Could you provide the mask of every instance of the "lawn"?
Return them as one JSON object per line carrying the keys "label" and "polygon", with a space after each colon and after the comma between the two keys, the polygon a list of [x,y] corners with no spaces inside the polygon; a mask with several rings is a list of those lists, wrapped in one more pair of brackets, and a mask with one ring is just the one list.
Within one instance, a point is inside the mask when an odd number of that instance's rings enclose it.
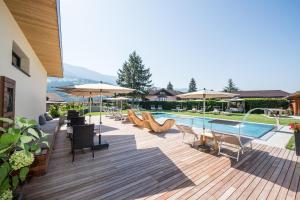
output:
{"label": "lawn", "polygon": [[[272,124],[276,124],[276,120],[273,118],[266,117],[265,115],[261,114],[251,114],[247,117],[246,121],[261,123]],[[205,116],[209,118],[214,118],[231,120],[235,120],[239,121],[243,120],[244,114],[237,113],[233,113],[230,115],[218,114],[206,113],[206,115]],[[170,111],[166,111],[167,113],[176,114],[180,114],[192,116],[202,116],[202,113],[183,112]],[[300,120],[298,120],[287,118],[280,118],[280,124],[283,125],[288,125],[292,122],[300,122]]]}
{"label": "lawn", "polygon": [[[246,120],[247,121],[261,123],[272,124],[276,124],[276,120],[274,118],[270,118],[265,116],[262,114],[250,114]],[[243,119],[244,115],[245,114],[233,113],[231,115],[215,114],[210,113],[206,113],[206,117],[210,118],[214,118],[231,120],[235,120],[240,121]],[[194,116],[202,116],[202,113],[183,112],[169,111],[165,110],[167,111],[162,111],[164,112],[172,114],[176,114]],[[287,118],[281,118],[280,120],[280,124],[283,125],[288,125],[292,122],[299,122],[300,124],[300,120],[298,120]],[[92,116],[97,115],[99,115],[99,112],[92,112],[91,114]],[[124,110],[121,112],[125,114],[128,112],[125,110]],[[107,113],[103,112],[101,113],[104,115]],[[85,114],[88,115],[89,115],[89,113]]]}
{"label": "lawn", "polygon": [[296,137],[292,136],[289,141],[287,145],[286,143],[286,147],[285,145],[286,149],[292,150],[295,150],[295,138]]}

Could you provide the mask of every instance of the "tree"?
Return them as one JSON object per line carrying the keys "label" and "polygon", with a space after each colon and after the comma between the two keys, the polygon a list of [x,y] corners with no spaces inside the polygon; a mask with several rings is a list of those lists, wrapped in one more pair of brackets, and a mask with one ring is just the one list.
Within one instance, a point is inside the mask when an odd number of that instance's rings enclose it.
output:
{"label": "tree", "polygon": [[142,59],[135,51],[129,55],[129,59],[123,63],[123,64],[122,68],[118,70],[118,75],[117,84],[123,87],[126,87],[131,88],[136,90],[130,94],[133,98],[144,98],[148,93],[149,88],[152,86],[152,82],[150,79],[152,75],[149,68],[146,68],[144,64],[143,63]]}
{"label": "tree", "polygon": [[192,78],[189,84],[189,87],[188,92],[193,92],[197,91],[197,89],[196,82],[194,78]]}
{"label": "tree", "polygon": [[224,87],[223,91],[226,92],[235,92],[239,90],[237,86],[236,88],[236,86],[232,79],[230,78],[228,81],[228,85],[225,87]]}
{"label": "tree", "polygon": [[170,90],[174,90],[173,87],[172,83],[169,81],[168,86],[167,84],[167,89]]}

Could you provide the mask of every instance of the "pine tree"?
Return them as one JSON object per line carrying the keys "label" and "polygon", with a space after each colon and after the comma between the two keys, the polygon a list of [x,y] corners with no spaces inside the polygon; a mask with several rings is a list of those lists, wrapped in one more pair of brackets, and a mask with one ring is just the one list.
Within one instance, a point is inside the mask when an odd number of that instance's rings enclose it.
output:
{"label": "pine tree", "polygon": [[152,82],[150,78],[151,78],[152,74],[150,73],[150,69],[145,67],[143,63],[142,59],[135,51],[129,55],[129,59],[123,63],[123,65],[121,69],[119,69],[118,74],[117,84],[121,86],[131,88],[136,90],[130,94],[133,98],[144,98],[148,93],[149,88],[152,86]]}
{"label": "pine tree", "polygon": [[192,78],[189,84],[189,87],[188,92],[193,92],[197,91],[197,89],[196,82],[194,78]]}
{"label": "pine tree", "polygon": [[172,83],[169,81],[168,86],[167,84],[167,89],[170,90],[174,90],[173,87]]}
{"label": "pine tree", "polygon": [[237,86],[236,88],[236,86],[232,79],[230,78],[228,81],[228,85],[225,87],[224,87],[223,91],[226,92],[235,92],[239,90]]}

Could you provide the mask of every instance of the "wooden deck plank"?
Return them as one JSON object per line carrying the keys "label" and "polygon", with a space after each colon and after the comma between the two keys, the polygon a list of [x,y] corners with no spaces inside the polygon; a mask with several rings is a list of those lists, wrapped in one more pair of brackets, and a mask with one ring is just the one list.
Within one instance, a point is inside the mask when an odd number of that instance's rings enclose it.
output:
{"label": "wooden deck plank", "polygon": [[[249,171],[251,173],[243,172],[242,171],[242,175],[239,180],[238,180],[231,186],[229,190],[233,192],[230,194],[229,192],[225,192],[226,195],[222,195],[219,199],[237,199],[248,187],[251,183],[254,178],[269,164],[267,163],[273,162],[270,156],[267,154],[263,161],[260,162]],[[278,152],[278,150],[274,150],[276,151],[271,151],[270,154],[277,154]]]}
{"label": "wooden deck plank", "polygon": [[264,198],[275,199],[294,199],[300,197],[299,190],[300,170],[299,159],[294,152],[258,144],[254,144],[254,150],[244,155],[240,162],[236,162],[228,158],[200,152],[183,143],[181,135],[176,130],[172,130],[165,134],[156,135],[134,127],[129,124],[122,124],[105,118],[104,122],[106,130],[102,137],[111,143],[109,150],[95,152],[95,159],[92,159],[90,151],[78,152],[75,157],[75,162],[71,163],[70,142],[66,137],[64,129],[59,133],[55,145],[55,149],[52,154],[48,172],[45,176],[33,178],[29,183],[24,186],[24,194],[26,199],[112,199],[155,199],[159,200],[168,199],[248,199]]}

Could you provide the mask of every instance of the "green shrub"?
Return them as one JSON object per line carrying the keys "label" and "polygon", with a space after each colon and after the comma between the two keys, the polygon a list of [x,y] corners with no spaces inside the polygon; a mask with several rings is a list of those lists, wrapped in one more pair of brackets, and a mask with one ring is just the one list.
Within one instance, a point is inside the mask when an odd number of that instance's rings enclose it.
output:
{"label": "green shrub", "polygon": [[[250,99],[245,99],[245,103],[246,111],[248,111],[255,108],[280,108],[287,109],[289,106],[289,102],[287,99],[281,98],[280,99],[276,98],[248,98]],[[261,113],[264,111],[261,111],[257,110],[259,111],[255,111],[252,113]]]}
{"label": "green shrub", "polygon": [[[145,109],[150,109],[152,105],[156,106],[161,105],[164,110],[169,110],[174,109],[178,106],[180,106],[182,108],[187,108],[187,110],[191,110],[193,108],[198,108],[198,109],[203,107],[203,101],[201,100],[192,100],[188,101],[184,100],[180,100],[178,101],[148,101],[140,102],[140,106]],[[207,112],[213,110],[213,107],[217,106],[222,107],[222,103],[215,100],[207,100],[206,103]]]}
{"label": "green shrub", "polygon": [[25,118],[21,117],[16,117],[16,121],[6,118],[0,118],[0,121],[9,124],[8,128],[0,128],[0,199],[12,199],[12,192],[16,190],[19,184],[25,181],[29,171],[30,167],[34,161],[34,155],[35,153],[39,154],[41,151],[40,144],[44,143],[47,147],[48,145],[46,138],[48,134],[36,130],[37,122],[33,120],[29,120]]}
{"label": "green shrub", "polygon": [[[178,106],[186,108],[190,110],[194,107],[199,108],[203,107],[203,101],[201,100],[180,100],[176,101],[146,101],[140,102],[140,106],[145,109],[150,109],[152,105],[156,106],[161,105],[164,110],[168,110],[175,109],[177,105]],[[287,99],[265,98],[247,98],[249,99],[245,99],[245,106],[247,112],[251,109],[256,108],[280,108],[287,109],[289,105],[289,101]],[[222,108],[222,103],[217,100],[207,100],[206,103],[207,111],[209,111],[213,110],[213,107],[218,106]],[[227,107],[227,102],[223,103],[224,109]],[[254,113],[264,112],[262,111],[256,111]]]}
{"label": "green shrub", "polygon": [[51,105],[49,109],[49,114],[54,118],[60,117],[60,106],[56,104],[52,105]]}

